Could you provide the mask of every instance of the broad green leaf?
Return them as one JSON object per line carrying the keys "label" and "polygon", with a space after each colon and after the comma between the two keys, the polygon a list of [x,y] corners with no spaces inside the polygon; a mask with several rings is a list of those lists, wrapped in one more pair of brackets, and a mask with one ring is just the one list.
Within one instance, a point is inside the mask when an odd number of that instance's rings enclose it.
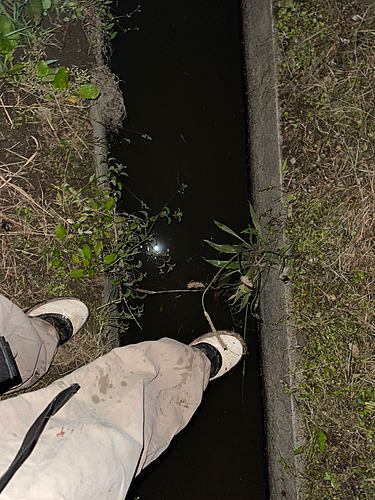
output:
{"label": "broad green leaf", "polygon": [[42,6],[44,10],[48,10],[51,6],[51,0],[42,0]]}
{"label": "broad green leaf", "polygon": [[19,63],[18,63],[13,66],[12,67],[9,71],[9,72],[11,75],[15,75],[19,73],[25,66],[25,64]]}
{"label": "broad green leaf", "polygon": [[85,258],[89,261],[91,260],[92,256],[92,252],[90,246],[88,244],[84,244],[82,248],[83,254]]}
{"label": "broad green leaf", "polygon": [[88,271],[88,275],[91,279],[92,275],[93,277],[95,273],[95,270],[93,269],[89,269]]}
{"label": "broad green leaf", "polygon": [[88,84],[83,85],[78,88],[78,93],[82,98],[91,100],[95,99],[99,96],[100,92],[98,88],[96,86]]}
{"label": "broad green leaf", "polygon": [[0,53],[4,55],[9,54],[17,46],[19,35],[19,33],[14,33],[15,30],[14,25],[7,15],[0,15]]}
{"label": "broad green leaf", "polygon": [[38,77],[42,78],[48,75],[50,70],[50,69],[46,62],[44,61],[38,61],[37,64]]}
{"label": "broad green leaf", "polygon": [[55,232],[58,238],[60,238],[62,241],[65,238],[66,234],[67,234],[65,229],[62,227],[60,223],[55,227]]}
{"label": "broad green leaf", "polygon": [[97,257],[103,248],[103,241],[101,240],[99,240],[96,245],[94,250],[96,255],[97,255]]}
{"label": "broad green leaf", "polygon": [[110,210],[112,208],[114,201],[113,197],[109,197],[106,202],[104,206],[106,209]]}
{"label": "broad green leaf", "polygon": [[111,264],[117,259],[118,255],[116,254],[110,254],[106,256],[105,256],[103,260],[104,260],[105,264],[109,265]]}
{"label": "broad green leaf", "polygon": [[55,88],[58,89],[64,89],[68,88],[69,84],[69,74],[66,68],[65,67],[61,67],[56,74],[54,79],[52,83]]}
{"label": "broad green leaf", "polygon": [[14,25],[9,17],[1,13],[0,18],[0,35],[4,36],[8,35],[14,31]]}
{"label": "broad green leaf", "polygon": [[[203,240],[207,243],[212,247],[220,252],[225,253],[229,253],[234,254],[239,253],[238,248],[238,246],[236,247],[226,244],[217,244],[209,240]],[[241,252],[241,248],[240,246],[240,250]]]}
{"label": "broad green leaf", "polygon": [[2,55],[6,55],[10,53],[13,49],[13,47],[11,43],[7,38],[0,34],[0,54]]}
{"label": "broad green leaf", "polygon": [[72,257],[72,261],[76,264],[78,264],[80,260],[79,257],[73,254]]}
{"label": "broad green leaf", "polygon": [[302,453],[303,453],[304,445],[301,446],[294,451],[294,455],[298,455]]}
{"label": "broad green leaf", "polygon": [[11,43],[12,47],[16,47],[19,38],[19,34],[15,28],[14,24],[13,23],[9,17],[5,15],[0,15],[0,35],[7,39],[7,40]]}
{"label": "broad green leaf", "polygon": [[79,269],[81,270],[76,270],[71,272],[70,277],[73,279],[80,278],[84,276],[85,274],[85,270]]}
{"label": "broad green leaf", "polygon": [[83,264],[86,269],[89,267],[89,260],[86,258],[83,259]]}
{"label": "broad green leaf", "polygon": [[56,259],[52,260],[52,262],[55,268],[59,268],[60,267],[62,263],[61,259]]}
{"label": "broad green leaf", "polygon": [[36,26],[38,26],[41,22],[43,14],[43,7],[42,0],[28,0],[25,7],[25,12],[28,17],[33,21]]}

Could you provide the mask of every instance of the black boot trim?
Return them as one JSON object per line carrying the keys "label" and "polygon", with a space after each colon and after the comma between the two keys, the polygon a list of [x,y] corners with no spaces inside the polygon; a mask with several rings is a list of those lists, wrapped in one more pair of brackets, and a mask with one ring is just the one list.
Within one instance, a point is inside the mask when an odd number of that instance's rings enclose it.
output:
{"label": "black boot trim", "polygon": [[53,313],[48,313],[35,316],[51,324],[56,330],[59,336],[59,346],[65,343],[72,337],[73,333],[73,326],[70,320],[66,317],[62,315]]}
{"label": "black boot trim", "polygon": [[202,342],[193,346],[199,349],[207,356],[211,363],[211,367],[210,378],[214,377],[219,371],[222,365],[222,357],[218,350],[212,345],[208,343]]}

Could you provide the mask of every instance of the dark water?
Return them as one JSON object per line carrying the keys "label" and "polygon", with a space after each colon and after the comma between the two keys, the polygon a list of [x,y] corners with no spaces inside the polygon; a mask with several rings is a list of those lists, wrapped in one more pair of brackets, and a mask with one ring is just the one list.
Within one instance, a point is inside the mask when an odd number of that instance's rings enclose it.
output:
{"label": "dark water", "polygon": [[[246,124],[241,54],[241,32],[239,3],[233,0],[162,0],[158,1],[144,0],[141,4],[141,12],[121,19],[122,28],[140,28],[118,35],[113,44],[112,68],[121,79],[128,114],[123,131],[112,140],[112,154],[129,168],[127,186],[156,213],[185,182],[188,186],[184,195],[178,195],[170,204],[172,211],[180,207],[184,215],[181,223],[160,221],[155,228],[156,239],[161,251],[167,251],[176,267],[169,273],[159,274],[162,260],[146,256],[144,267],[148,273],[142,287],[154,290],[185,288],[189,280],[209,282],[215,271],[202,257],[215,258],[217,253],[202,241],[208,238],[220,243],[232,241],[214,225],[213,219],[223,222],[239,233],[249,222],[247,201],[249,188],[246,164]],[[247,332],[248,355],[244,380],[242,376],[242,365],[225,377],[210,383],[200,407],[186,429],[175,437],[167,451],[135,479],[126,499],[154,500],[263,499],[267,498],[263,442],[263,422],[257,337],[252,323]],[[125,344],[167,336],[188,343],[209,329],[200,305],[201,293],[182,294],[177,293],[147,297],[146,312],[140,321],[143,331],[133,324],[122,340]],[[211,296],[206,304],[217,329],[242,329],[234,323],[224,298]],[[137,8],[138,2],[120,1],[116,14],[123,16]],[[139,202],[126,194],[122,206],[127,212],[140,209]],[[153,140],[142,138],[141,134],[148,134]]]}

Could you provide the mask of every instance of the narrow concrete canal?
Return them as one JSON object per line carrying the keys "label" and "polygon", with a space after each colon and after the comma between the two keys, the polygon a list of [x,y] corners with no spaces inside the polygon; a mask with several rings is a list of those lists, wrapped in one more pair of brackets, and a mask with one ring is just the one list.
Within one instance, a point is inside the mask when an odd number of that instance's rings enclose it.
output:
{"label": "narrow concrete canal", "polygon": [[[112,69],[120,78],[128,114],[120,134],[112,137],[111,154],[128,168],[127,186],[156,213],[184,183],[188,185],[183,195],[178,195],[171,203],[172,212],[180,207],[183,213],[182,222],[169,225],[162,221],[156,225],[155,235],[160,251],[168,251],[171,265],[176,264],[171,272],[161,267],[163,260],[144,255],[144,268],[149,273],[142,286],[152,290],[183,289],[190,280],[208,283],[216,271],[203,258],[216,258],[217,253],[202,241],[209,238],[218,243],[228,243],[228,236],[214,225],[213,219],[223,222],[239,233],[249,222],[247,201],[249,194],[247,163],[245,98],[242,59],[240,4],[233,0],[178,0],[142,1],[139,11],[125,18],[131,12],[137,10],[138,1],[119,2],[116,14],[121,17],[121,27],[131,30],[118,34],[113,43]],[[205,500],[210,499],[263,500],[267,498],[264,446],[263,416],[258,346],[254,323],[250,324],[246,335],[249,354],[246,359],[244,377],[242,364],[226,376],[209,384],[201,405],[187,428],[176,437],[166,452],[136,478],[127,496],[127,500]],[[200,305],[201,293],[173,293],[150,296],[145,300],[145,313],[140,322],[142,330],[133,323],[121,340],[125,344],[167,336],[188,343],[209,329]],[[234,329],[241,334],[241,318],[232,318],[224,297],[212,295],[206,303],[217,329]],[[141,209],[138,201],[127,195],[123,201],[123,209],[129,212]]]}

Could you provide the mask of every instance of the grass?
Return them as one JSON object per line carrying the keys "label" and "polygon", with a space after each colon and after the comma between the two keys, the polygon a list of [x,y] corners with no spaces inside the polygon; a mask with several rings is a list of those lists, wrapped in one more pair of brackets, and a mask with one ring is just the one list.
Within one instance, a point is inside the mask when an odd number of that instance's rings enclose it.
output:
{"label": "grass", "polygon": [[[112,287],[111,301],[119,304],[118,318],[124,330],[128,321],[135,320],[142,314],[144,294],[137,291],[143,276],[138,257],[141,243],[152,242],[152,228],[158,218],[163,218],[169,223],[174,216],[166,206],[153,216],[144,210],[136,214],[118,214],[115,203],[123,191],[124,167],[107,158],[109,169],[105,179],[97,179],[94,170],[94,148],[89,99],[95,99],[99,90],[91,84],[90,70],[72,64],[67,68],[60,66],[58,61],[48,61],[46,43],[58,46],[59,42],[51,33],[61,33],[55,15],[65,28],[70,22],[79,23],[81,19],[97,31],[98,37],[91,34],[92,46],[88,44],[82,31],[79,48],[95,55],[91,57],[97,74],[105,77],[105,84],[101,85],[105,107],[116,98],[118,105],[108,118],[109,126],[120,126],[123,107],[122,100],[108,90],[108,82],[114,80],[102,59],[102,44],[111,37],[111,17],[108,13],[109,1],[55,2],[43,16],[39,0],[29,3],[35,9],[31,15],[19,9],[19,2],[9,0],[1,6],[0,45],[0,135],[1,143],[0,176],[0,292],[24,310],[41,301],[58,296],[77,296],[86,302],[91,312],[88,324],[68,343],[61,347],[49,372],[38,385],[42,386],[105,353],[108,348],[103,328],[108,320],[102,302],[103,276],[110,276]],[[14,28],[21,29],[12,43],[6,43]]]}
{"label": "grass", "polygon": [[300,343],[302,384],[293,388],[304,423],[306,445],[295,452],[304,454],[306,468],[303,472],[305,498],[310,500],[321,499],[372,499],[375,495],[375,479],[374,475],[375,445],[373,441],[375,426],[375,304],[374,277],[375,257],[373,219],[375,215],[374,169],[375,111],[375,53],[374,49],[375,13],[373,2],[280,0],[275,2],[276,34],[280,57],[279,92],[282,121],[283,153],[285,162],[284,185],[288,217],[286,225],[289,242],[293,245],[292,304],[294,310],[293,323],[302,338]]}

